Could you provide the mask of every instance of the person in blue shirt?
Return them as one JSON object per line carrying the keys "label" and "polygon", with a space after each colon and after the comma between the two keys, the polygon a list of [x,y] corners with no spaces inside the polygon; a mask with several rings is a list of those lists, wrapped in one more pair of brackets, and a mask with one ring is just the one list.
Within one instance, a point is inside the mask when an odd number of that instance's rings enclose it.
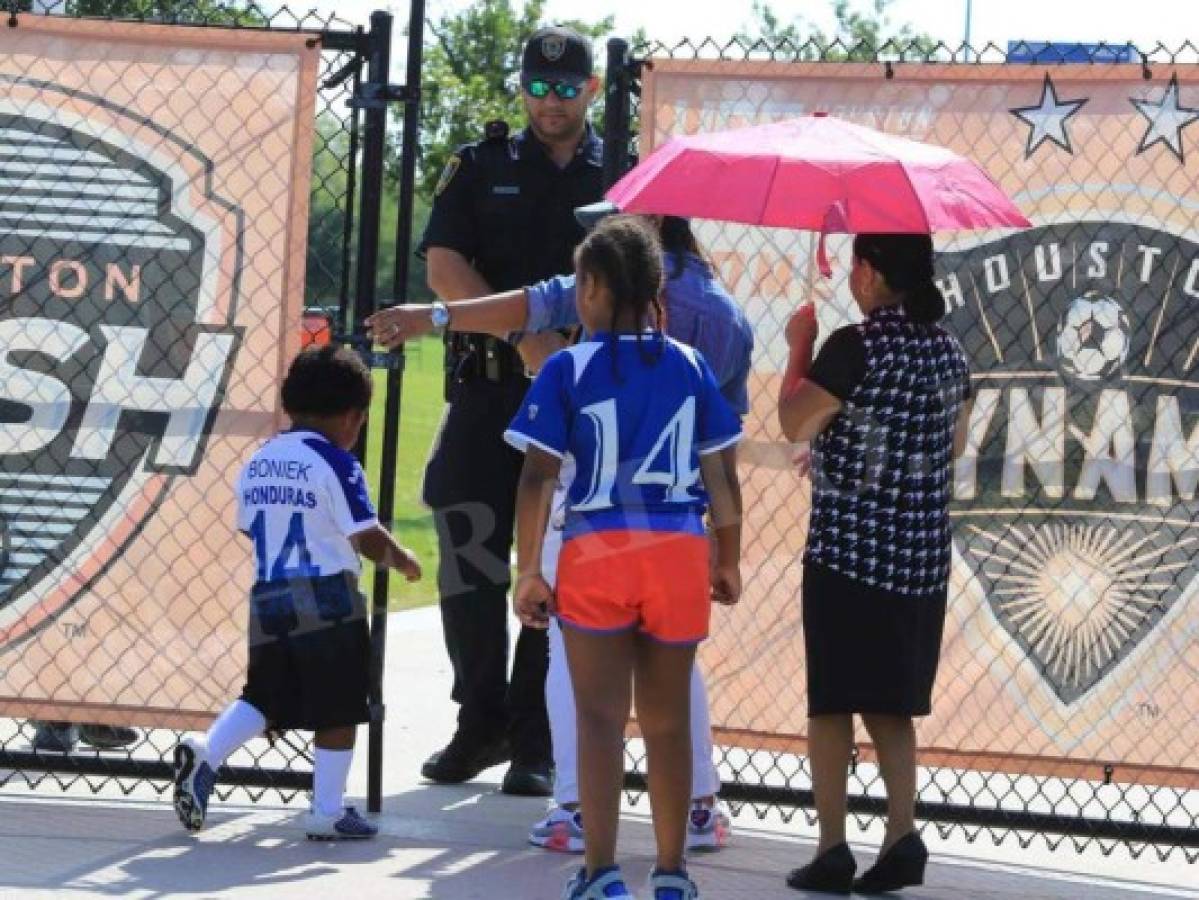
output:
{"label": "person in blue shirt", "polygon": [[[650,217],[656,222],[665,255],[666,271],[663,292],[665,312],[664,332],[677,340],[702,352],[713,372],[724,396],[739,414],[745,415],[749,409],[748,382],[754,346],[753,330],[741,309],[721,284],[711,265],[705,260],[688,221],[678,216]],[[482,333],[516,340],[519,349],[523,335],[567,329],[581,324],[575,301],[575,277],[573,273],[552,278],[515,290],[457,302],[446,308],[449,330]],[[406,304],[383,309],[366,322],[375,340],[390,348],[434,332],[440,304]],[[589,221],[617,211],[611,204],[603,203],[577,209],[576,216]],[[547,354],[539,345],[537,357],[524,356],[529,368],[536,371]]]}
{"label": "person in blue shirt", "polygon": [[[602,222],[576,251],[576,303],[589,339],[549,357],[505,437],[526,455],[517,495],[518,577],[513,606],[525,626],[547,628],[551,612],[562,623],[578,715],[580,796],[584,808],[585,864],[566,887],[569,900],[630,897],[614,860],[620,795],[623,778],[623,735],[635,684],[638,719],[649,755],[649,786],[657,846],[657,863],[649,881],[655,900],[695,900],[700,894],[682,866],[692,782],[688,693],[696,646],[707,636],[711,601],[732,604],[740,598],[740,497],[734,448],[741,436],[740,420],[722,396],[702,355],[661,333],[662,252],[654,231],[638,216],[617,216]],[[573,463],[556,586],[552,589],[542,573],[542,555],[555,487],[566,459]],[[711,501],[715,558],[712,562],[703,516]]]}
{"label": "person in blue shirt", "polygon": [[[665,276],[663,294],[665,334],[701,352],[711,368],[722,395],[740,416],[749,411],[748,383],[754,344],[753,330],[706,260],[687,220],[676,216],[650,217],[656,223],[664,254]],[[546,681],[546,705],[550,721],[555,769],[553,808],[530,828],[529,842],[546,850],[577,853],[584,849],[576,761],[576,714],[560,628],[550,622],[550,664]],[[453,304],[450,327],[502,336],[550,333],[580,324],[575,298],[575,274],[555,277],[519,290]],[[731,837],[730,817],[717,799],[721,780],[712,763],[712,740],[706,688],[698,665],[693,672],[691,691],[693,766],[692,810],[688,822],[687,851],[719,850]],[[433,330],[431,305],[410,305],[381,311],[371,321],[376,336],[390,347]],[[565,490],[558,491],[545,548],[542,572],[553,585],[561,542],[560,509],[565,505]],[[575,211],[582,224],[590,227],[618,210],[610,203],[598,203]],[[531,341],[518,344],[530,368],[536,371],[547,356],[542,343],[530,354]]]}
{"label": "person in blue shirt", "polygon": [[421,577],[420,563],[380,524],[368,493],[365,474],[351,452],[366,419],[372,391],[371,373],[356,353],[341,347],[328,346],[302,352],[293,360],[282,386],[282,402],[293,427],[269,439],[245,464],[237,481],[237,528],[252,541],[255,575],[249,606],[248,672],[242,696],[221,713],[203,738],[185,737],[175,749],[174,808],[183,826],[193,832],[203,827],[218,769],[236,748],[267,731],[315,730],[312,807],[304,828],[313,839],[357,839],[374,837],[378,828],[342,803],[358,724],[367,722],[370,654],[366,600],[357,587],[363,557],[403,573],[410,582]]}

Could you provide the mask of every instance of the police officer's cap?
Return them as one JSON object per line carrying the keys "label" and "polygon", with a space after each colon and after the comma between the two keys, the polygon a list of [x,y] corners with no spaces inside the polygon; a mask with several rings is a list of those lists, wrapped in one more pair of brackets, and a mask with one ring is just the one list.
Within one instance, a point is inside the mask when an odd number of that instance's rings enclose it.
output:
{"label": "police officer's cap", "polygon": [[521,70],[522,81],[540,78],[581,85],[593,75],[593,55],[590,41],[573,29],[557,26],[540,28],[531,36],[524,49]]}

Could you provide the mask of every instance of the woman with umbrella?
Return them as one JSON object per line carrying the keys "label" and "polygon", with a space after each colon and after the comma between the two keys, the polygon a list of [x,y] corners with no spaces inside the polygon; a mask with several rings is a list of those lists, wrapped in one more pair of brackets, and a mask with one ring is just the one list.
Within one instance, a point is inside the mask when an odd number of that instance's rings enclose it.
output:
{"label": "woman with umbrella", "polygon": [[[787,878],[795,889],[878,892],[921,882],[927,854],[914,825],[915,741],[912,716],[928,714],[942,631],[950,559],[949,464],[964,438],[969,392],[967,361],[958,343],[935,323],[946,313],[944,300],[934,283],[931,232],[1027,226],[1031,224],[982,168],[948,149],[905,139],[818,113],[810,116],[738,129],[673,137],[623,178],[606,195],[623,209],[820,232],[816,263],[826,277],[831,273],[823,236],[831,232],[856,234],[849,287],[865,321],[835,331],[812,360],[817,331],[813,307],[803,307],[786,326],[791,355],[780,392],[778,414],[785,436],[796,441],[814,440],[812,512],[804,564],[803,615],[809,686],[809,747],[820,832],[817,858]],[[862,716],[873,740],[888,793],[888,825],[880,859],[860,879],[845,840],[846,776],[852,746],[854,713]]]}
{"label": "woman with umbrella", "polygon": [[[928,715],[944,623],[950,562],[950,462],[964,442],[970,392],[967,360],[957,341],[935,323],[945,314],[945,301],[933,281],[932,238],[919,234],[859,234],[854,240],[849,287],[865,321],[833,331],[813,361],[817,327],[812,306],[802,307],[786,326],[791,355],[779,395],[778,418],[788,440],[814,442],[811,461],[812,505],[802,587],[803,620],[808,682],[809,750],[820,835],[815,861],[790,873],[787,884],[798,889],[874,893],[921,883],[928,853],[915,827],[916,762],[913,717]],[[861,717],[875,748],[888,796],[887,830],[878,861],[855,881],[856,863],[845,841],[846,787],[855,713]]]}

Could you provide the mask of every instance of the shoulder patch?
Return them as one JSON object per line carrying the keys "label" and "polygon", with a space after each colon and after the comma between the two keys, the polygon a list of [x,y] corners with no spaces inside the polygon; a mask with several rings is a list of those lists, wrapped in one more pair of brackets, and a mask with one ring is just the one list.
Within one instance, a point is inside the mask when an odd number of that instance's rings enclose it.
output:
{"label": "shoulder patch", "polygon": [[434,195],[438,197],[450,184],[461,166],[461,157],[456,154],[451,156],[442,172],[435,188]]}

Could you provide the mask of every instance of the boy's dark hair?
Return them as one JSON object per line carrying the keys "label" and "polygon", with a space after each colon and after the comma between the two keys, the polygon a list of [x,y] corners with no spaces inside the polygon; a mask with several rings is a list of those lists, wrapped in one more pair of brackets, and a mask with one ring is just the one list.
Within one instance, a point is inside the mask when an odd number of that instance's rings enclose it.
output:
{"label": "boy's dark hair", "polygon": [[890,234],[868,233],[856,235],[853,244],[853,255],[867,262],[882,275],[889,288],[900,296],[903,309],[910,320],[922,324],[931,324],[940,320],[946,313],[945,299],[934,281],[934,250],[931,236],[927,234]]}
{"label": "boy's dark hair", "polygon": [[341,346],[328,345],[303,351],[292,361],[282,386],[283,407],[290,417],[302,416],[325,417],[338,415],[353,410],[365,410],[370,406],[373,384],[370,371],[356,352]]}

